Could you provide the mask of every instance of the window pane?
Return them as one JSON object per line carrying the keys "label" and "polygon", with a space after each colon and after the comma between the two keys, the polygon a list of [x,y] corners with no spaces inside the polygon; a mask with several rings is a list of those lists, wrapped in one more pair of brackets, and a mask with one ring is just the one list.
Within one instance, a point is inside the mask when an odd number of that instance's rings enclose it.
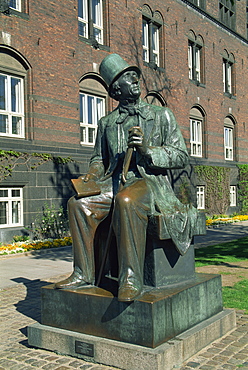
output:
{"label": "window pane", "polygon": [[80,141],[84,142],[84,144],[87,140],[86,139],[86,127],[82,127],[81,125],[80,130]]}
{"label": "window pane", "polygon": [[102,30],[97,28],[93,28],[93,35],[94,37],[97,41],[98,42],[102,44]]}
{"label": "window pane", "polygon": [[12,189],[12,197],[20,197],[20,189]]}
{"label": "window pane", "polygon": [[102,25],[102,7],[101,0],[92,0],[92,19],[94,24],[99,26],[100,28]]}
{"label": "window pane", "polygon": [[85,114],[84,116],[85,108],[85,96],[84,94],[80,94],[80,122],[84,122],[84,118]]}
{"label": "window pane", "polygon": [[1,189],[0,192],[0,197],[8,197],[8,190],[6,189]]}
{"label": "window pane", "polygon": [[0,133],[7,133],[8,127],[8,117],[5,115],[0,114]]}
{"label": "window pane", "polygon": [[0,224],[7,224],[7,208],[8,202],[0,202]]}
{"label": "window pane", "polygon": [[6,110],[6,85],[7,77],[3,75],[0,75],[0,109],[5,110]]}
{"label": "window pane", "polygon": [[79,31],[79,35],[84,37],[87,38],[87,24],[81,21],[79,21],[78,24]]}
{"label": "window pane", "polygon": [[94,143],[95,139],[95,135],[96,129],[94,128],[88,128],[88,142],[90,143]]}
{"label": "window pane", "polygon": [[16,78],[11,77],[11,108],[12,112],[16,112],[20,113],[21,112],[20,95],[20,88],[21,80]]}
{"label": "window pane", "polygon": [[96,100],[97,108],[96,114],[97,112],[96,119],[97,123],[103,115],[104,114],[103,111],[103,99],[99,98],[97,98]]}
{"label": "window pane", "polygon": [[20,201],[12,201],[12,224],[15,224],[20,223]]}
{"label": "window pane", "polygon": [[12,116],[12,134],[19,135],[21,135],[21,126],[22,118],[20,117]]}
{"label": "window pane", "polygon": [[93,114],[94,104],[94,98],[92,96],[88,96],[88,122],[86,123],[91,124],[93,123],[93,116],[94,112]]}
{"label": "window pane", "polygon": [[88,16],[87,18],[87,1],[85,0],[78,0],[78,17],[82,18],[83,20],[87,20]]}

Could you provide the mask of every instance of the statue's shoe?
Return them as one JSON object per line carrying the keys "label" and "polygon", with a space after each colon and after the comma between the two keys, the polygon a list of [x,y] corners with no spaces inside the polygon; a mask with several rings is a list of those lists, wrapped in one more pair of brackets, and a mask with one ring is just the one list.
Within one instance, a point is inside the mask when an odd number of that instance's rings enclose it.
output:
{"label": "statue's shoe", "polygon": [[54,287],[57,289],[72,289],[84,287],[89,286],[90,284],[84,281],[81,275],[75,272],[73,272],[68,278],[57,283],[56,282]]}
{"label": "statue's shoe", "polygon": [[138,298],[138,297],[141,293],[142,289],[141,287],[138,288],[134,286],[130,285],[125,285],[121,287],[120,287],[118,291],[118,300],[122,302],[129,302],[133,301]]}

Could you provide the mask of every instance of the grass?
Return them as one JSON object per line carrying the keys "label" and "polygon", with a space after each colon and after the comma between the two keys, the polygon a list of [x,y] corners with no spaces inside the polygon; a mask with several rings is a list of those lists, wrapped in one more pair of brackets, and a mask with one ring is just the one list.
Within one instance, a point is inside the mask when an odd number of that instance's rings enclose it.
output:
{"label": "grass", "polygon": [[[229,263],[233,263],[248,260],[248,236],[240,239],[225,243],[219,244],[217,245],[199,249],[196,249],[195,254],[196,267],[199,267],[209,265],[219,265],[228,266]],[[242,279],[233,286],[223,287],[223,302],[225,307],[245,310],[245,313],[248,313],[248,279]],[[219,274],[230,274],[225,272]]]}
{"label": "grass", "polygon": [[248,236],[240,239],[229,242],[207,247],[205,248],[196,249],[195,254],[196,267],[208,265],[224,265],[227,263],[240,261],[248,259]]}
{"label": "grass", "polygon": [[238,282],[232,287],[223,287],[223,298],[224,306],[229,308],[242,309],[246,310],[246,313],[248,313],[248,280],[246,279],[245,279]]}

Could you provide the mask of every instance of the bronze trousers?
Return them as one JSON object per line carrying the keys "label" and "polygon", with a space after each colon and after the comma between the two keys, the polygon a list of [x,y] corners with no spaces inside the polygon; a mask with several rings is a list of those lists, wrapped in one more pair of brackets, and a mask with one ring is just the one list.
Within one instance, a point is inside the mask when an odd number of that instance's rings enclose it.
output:
{"label": "bronze trousers", "polygon": [[119,285],[131,284],[137,286],[143,285],[143,272],[146,241],[146,231],[150,212],[151,194],[144,179],[132,179],[131,183],[127,182],[123,189],[117,193],[114,200],[112,190],[106,191],[106,185],[100,195],[77,199],[76,197],[72,197],[68,202],[68,208],[70,228],[73,241],[74,270],[78,272],[87,283],[94,284],[95,282],[94,247],[94,239],[97,228],[102,221],[109,215],[113,201],[114,202],[112,214],[112,226],[116,237],[117,245],[119,272]]}

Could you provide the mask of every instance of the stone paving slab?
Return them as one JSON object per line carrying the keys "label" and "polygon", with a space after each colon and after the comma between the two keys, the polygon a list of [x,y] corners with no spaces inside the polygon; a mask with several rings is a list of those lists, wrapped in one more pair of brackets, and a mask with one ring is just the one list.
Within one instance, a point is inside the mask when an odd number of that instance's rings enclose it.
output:
{"label": "stone paving slab", "polygon": [[[0,330],[1,334],[0,349],[0,370],[28,370],[34,369],[57,370],[79,369],[88,370],[113,370],[115,368],[92,363],[44,350],[29,347],[26,336],[27,332],[26,327],[37,321],[40,322],[40,287],[62,279],[65,275],[61,275],[55,278],[43,280],[32,280],[26,279],[14,286],[0,290],[0,299],[1,303],[0,312]],[[190,370],[194,369],[207,370],[233,370],[235,369],[248,370],[248,316],[241,311],[237,311],[237,328],[224,337],[216,341],[183,364],[175,369],[182,370]],[[135,370],[147,370],[145,369],[132,369]]]}

